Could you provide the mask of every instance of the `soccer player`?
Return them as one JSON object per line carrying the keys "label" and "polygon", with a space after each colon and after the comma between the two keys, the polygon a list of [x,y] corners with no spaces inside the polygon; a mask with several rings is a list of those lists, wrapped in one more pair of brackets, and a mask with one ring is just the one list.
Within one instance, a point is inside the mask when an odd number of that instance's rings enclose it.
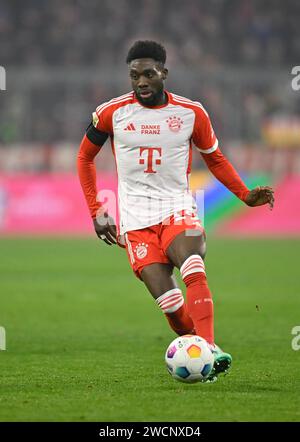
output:
{"label": "soccer player", "polygon": [[[166,52],[162,45],[153,41],[136,41],[128,52],[127,61],[133,91],[104,103],[98,106],[82,140],[78,157],[78,171],[82,187],[98,237],[108,245],[125,245],[130,264],[137,277],[142,280],[164,314],[175,333],[182,335],[191,333],[199,335],[206,339],[214,355],[215,362],[209,381],[215,381],[219,373],[227,372],[233,359],[215,344],[214,333],[214,316],[212,296],[207,281],[204,262],[206,248],[205,233],[197,214],[195,202],[189,190],[189,176],[191,168],[192,146],[200,153],[212,174],[242,201],[249,206],[269,204],[272,209],[274,201],[273,190],[269,187],[258,187],[250,191],[221,151],[207,112],[200,103],[169,92],[163,87],[169,71],[165,68]],[[118,206],[120,219],[118,225],[97,199],[96,174],[94,159],[109,136],[115,160],[118,178]],[[175,266],[179,269],[186,288],[186,302],[172,272]]]}

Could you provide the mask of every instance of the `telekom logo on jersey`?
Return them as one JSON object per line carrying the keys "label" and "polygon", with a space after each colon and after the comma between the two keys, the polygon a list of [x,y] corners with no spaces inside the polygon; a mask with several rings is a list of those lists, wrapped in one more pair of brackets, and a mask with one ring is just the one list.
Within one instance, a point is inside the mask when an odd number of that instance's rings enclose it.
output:
{"label": "telekom logo on jersey", "polygon": [[147,167],[144,171],[144,173],[157,173],[157,171],[153,169],[153,164],[158,165],[162,164],[161,163],[162,148],[160,147],[140,147],[140,155],[139,164],[143,165],[146,163]]}

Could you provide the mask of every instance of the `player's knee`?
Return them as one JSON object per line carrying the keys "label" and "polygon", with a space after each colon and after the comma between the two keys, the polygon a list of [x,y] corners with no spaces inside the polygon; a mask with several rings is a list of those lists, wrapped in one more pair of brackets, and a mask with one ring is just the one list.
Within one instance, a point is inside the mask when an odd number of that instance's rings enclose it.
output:
{"label": "player's knee", "polygon": [[167,250],[167,255],[171,261],[176,267],[180,268],[185,261],[192,255],[199,255],[203,259],[205,258],[206,250],[206,239],[205,232],[197,230],[197,231],[191,229],[183,232],[176,237]]}
{"label": "player's knee", "polygon": [[201,234],[198,241],[191,244],[189,244],[189,246],[186,251],[182,252],[180,257],[179,268],[181,268],[186,261],[192,256],[199,256],[203,262],[206,254],[206,240],[205,235],[206,234],[202,233]]}
{"label": "player's knee", "polygon": [[199,237],[199,247],[198,252],[201,258],[204,260],[206,253],[206,238],[205,231],[202,231]]}
{"label": "player's knee", "polygon": [[161,294],[166,292],[171,289],[175,288],[174,282],[172,278],[172,273],[173,267],[170,265],[158,263],[154,263],[144,267],[141,272],[141,278],[144,283],[154,298],[158,298]]}

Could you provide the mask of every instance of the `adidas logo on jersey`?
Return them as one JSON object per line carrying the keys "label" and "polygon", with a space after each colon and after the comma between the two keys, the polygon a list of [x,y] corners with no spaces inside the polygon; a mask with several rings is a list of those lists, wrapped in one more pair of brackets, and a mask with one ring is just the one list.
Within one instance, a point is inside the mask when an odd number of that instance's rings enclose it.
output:
{"label": "adidas logo on jersey", "polygon": [[125,129],[124,127],[124,131],[134,131],[136,130],[134,125],[135,124],[131,123],[130,124],[129,123]]}

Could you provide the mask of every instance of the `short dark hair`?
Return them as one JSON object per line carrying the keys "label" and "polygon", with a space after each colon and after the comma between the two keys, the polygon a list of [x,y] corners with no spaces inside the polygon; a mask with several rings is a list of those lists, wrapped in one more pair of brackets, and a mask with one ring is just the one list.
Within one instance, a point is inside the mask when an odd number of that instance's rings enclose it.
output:
{"label": "short dark hair", "polygon": [[133,60],[141,58],[151,58],[160,63],[164,65],[166,61],[166,50],[161,44],[154,41],[148,40],[143,41],[136,41],[133,45],[129,50],[126,60],[126,63],[129,64]]}

